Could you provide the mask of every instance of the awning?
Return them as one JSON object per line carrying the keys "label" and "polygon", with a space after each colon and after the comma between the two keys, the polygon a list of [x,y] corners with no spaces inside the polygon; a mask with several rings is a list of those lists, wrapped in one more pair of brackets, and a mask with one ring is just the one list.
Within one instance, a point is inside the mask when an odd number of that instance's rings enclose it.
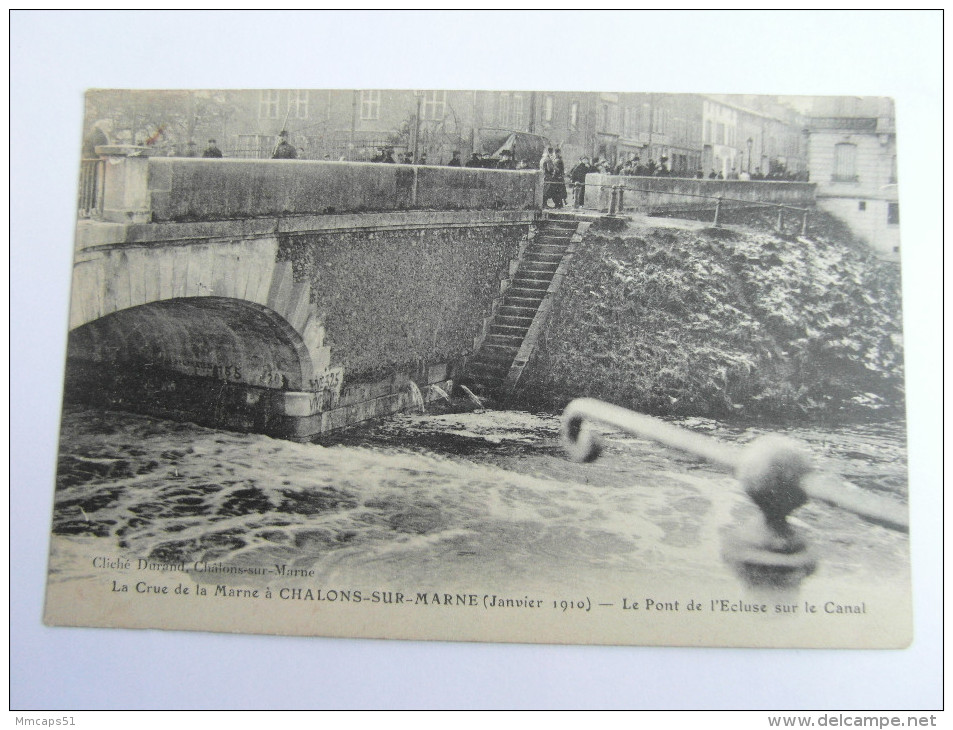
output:
{"label": "awning", "polygon": [[533,167],[537,166],[546,147],[551,145],[549,139],[540,135],[522,132],[490,129],[481,129],[480,134],[482,142],[482,152],[494,158],[500,158],[504,151],[512,151],[515,162],[524,161]]}

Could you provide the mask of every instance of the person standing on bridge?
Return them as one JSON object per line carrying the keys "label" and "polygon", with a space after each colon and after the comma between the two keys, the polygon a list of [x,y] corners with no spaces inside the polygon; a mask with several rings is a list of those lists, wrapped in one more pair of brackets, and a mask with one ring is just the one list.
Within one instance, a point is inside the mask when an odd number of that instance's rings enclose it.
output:
{"label": "person standing on bridge", "polygon": [[554,201],[556,208],[563,208],[568,198],[565,182],[565,165],[561,153],[561,149],[556,148],[553,162],[554,168]]}
{"label": "person standing on bridge", "polygon": [[272,159],[297,159],[297,152],[292,144],[290,144],[288,140],[288,131],[282,130],[279,134],[279,141],[272,155]]}
{"label": "person standing on bridge", "polygon": [[570,179],[573,185],[574,197],[574,206],[578,208],[584,206],[585,186],[586,175],[592,171],[589,165],[589,159],[584,155],[570,173]]}
{"label": "person standing on bridge", "polygon": [[549,147],[544,152],[540,159],[539,168],[542,171],[544,180],[544,195],[543,208],[548,207],[548,202],[551,198],[558,208],[555,188],[555,169],[553,148]]}
{"label": "person standing on bridge", "polygon": [[202,158],[222,158],[223,156],[222,152],[217,146],[215,139],[208,139],[208,145],[202,154]]}
{"label": "person standing on bridge", "polygon": [[447,163],[449,167],[450,166],[457,167],[461,167],[462,163],[459,150],[453,150],[451,160]]}

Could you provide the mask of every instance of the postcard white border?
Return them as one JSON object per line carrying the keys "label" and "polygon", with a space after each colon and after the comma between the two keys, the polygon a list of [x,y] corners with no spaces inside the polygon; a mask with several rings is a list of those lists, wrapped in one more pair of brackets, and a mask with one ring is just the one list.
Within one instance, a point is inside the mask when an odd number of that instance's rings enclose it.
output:
{"label": "postcard white border", "polygon": [[[936,12],[747,11],[604,13],[320,13],[291,18],[275,13],[56,12],[11,14],[11,61],[11,707],[20,709],[107,708],[508,707],[779,708],[929,709],[941,703],[940,347],[941,277],[941,15]],[[83,90],[89,86],[155,88],[361,88],[530,88],[771,93],[890,95],[897,101],[910,444],[915,640],[906,651],[795,651],[528,646],[266,637],[174,632],[48,628],[41,624],[67,316],[74,218],[76,155],[80,140]],[[756,691],[739,677],[771,675]]]}

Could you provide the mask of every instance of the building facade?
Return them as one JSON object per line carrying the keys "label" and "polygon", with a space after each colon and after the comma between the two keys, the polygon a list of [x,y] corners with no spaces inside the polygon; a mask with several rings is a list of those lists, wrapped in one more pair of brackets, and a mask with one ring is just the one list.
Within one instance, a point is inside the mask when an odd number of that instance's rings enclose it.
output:
{"label": "building facade", "polygon": [[897,185],[897,159],[894,106],[891,99],[870,97],[827,97],[814,100],[808,127],[808,156],[812,181],[816,182],[818,205],[845,222],[857,236],[865,240],[882,256],[892,258],[899,255],[899,205]]}
{"label": "building facade", "polygon": [[529,136],[542,145],[560,147],[568,168],[583,156],[605,160],[612,166],[632,157],[657,163],[678,174],[750,172],[799,171],[806,168],[801,140],[803,125],[791,109],[775,103],[770,97],[744,97],[685,94],[546,91],[356,90],[263,89],[209,92],[91,92],[87,119],[91,123],[108,110],[113,116],[113,138],[128,142],[145,140],[170,154],[187,154],[189,140],[199,155],[207,139],[214,138],[226,157],[271,158],[280,130],[287,130],[299,158],[359,161],[375,159],[383,148],[392,148],[397,159],[407,152],[415,161],[425,155],[429,164],[446,164],[457,150],[465,161],[472,152],[493,153],[492,145],[511,132]]}

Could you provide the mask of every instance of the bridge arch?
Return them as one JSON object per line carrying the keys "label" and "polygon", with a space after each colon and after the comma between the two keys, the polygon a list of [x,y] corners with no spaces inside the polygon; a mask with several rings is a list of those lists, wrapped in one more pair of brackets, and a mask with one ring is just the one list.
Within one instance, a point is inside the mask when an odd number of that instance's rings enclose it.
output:
{"label": "bridge arch", "polygon": [[73,363],[110,371],[120,371],[131,374],[165,372],[263,388],[300,391],[309,390],[315,381],[315,363],[302,335],[282,316],[266,306],[251,301],[224,297],[207,296],[176,298],[150,302],[108,314],[74,329],[69,336],[68,359]]}

